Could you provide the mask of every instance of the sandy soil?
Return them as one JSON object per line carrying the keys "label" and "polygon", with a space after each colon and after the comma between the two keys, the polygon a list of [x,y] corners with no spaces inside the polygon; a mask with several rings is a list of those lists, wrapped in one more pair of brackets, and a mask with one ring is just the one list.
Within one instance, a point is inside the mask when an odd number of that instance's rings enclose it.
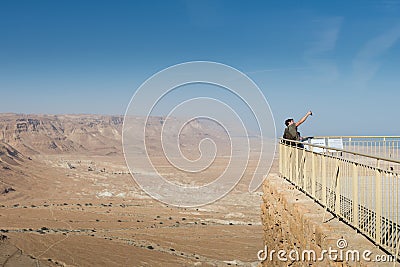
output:
{"label": "sandy soil", "polygon": [[[123,156],[121,143],[122,117],[89,115],[35,115],[1,114],[0,122],[0,265],[5,266],[227,266],[231,265],[254,266],[258,265],[257,252],[263,247],[260,205],[262,201],[260,191],[253,193],[247,191],[248,185],[257,164],[255,156],[251,158],[241,182],[224,198],[214,203],[197,208],[179,208],[166,205],[151,198],[138,187],[128,170]],[[177,182],[199,184],[209,182],[219,175],[228,162],[224,154],[231,149],[224,149],[223,134],[211,125],[196,121],[182,132],[181,146],[186,156],[192,156],[194,160],[199,156],[198,145],[200,140],[213,135],[222,148],[213,165],[196,178],[168,166],[157,140],[157,133],[161,131],[162,118],[152,118],[149,124],[149,152],[151,159],[162,175]],[[137,141],[131,145],[139,158],[143,155]],[[253,153],[260,147],[255,145]],[[277,171],[274,164],[272,171]],[[176,137],[172,136],[171,143]]]}
{"label": "sandy soil", "polygon": [[123,157],[117,157],[77,155],[37,155],[20,166],[13,166],[11,170],[1,169],[1,175],[11,172],[9,182],[19,190],[0,195],[0,226],[4,241],[0,241],[0,262],[5,266],[150,266],[223,266],[228,265],[251,266],[257,265],[257,252],[263,246],[260,214],[261,192],[250,193],[245,191],[252,167],[246,172],[244,183],[240,184],[226,197],[212,204],[198,208],[179,208],[166,205],[152,199],[139,189],[126,168]]}

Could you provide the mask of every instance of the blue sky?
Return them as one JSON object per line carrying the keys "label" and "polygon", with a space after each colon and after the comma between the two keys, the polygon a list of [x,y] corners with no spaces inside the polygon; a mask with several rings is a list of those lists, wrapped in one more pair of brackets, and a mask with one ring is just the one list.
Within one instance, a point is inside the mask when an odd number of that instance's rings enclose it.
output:
{"label": "blue sky", "polygon": [[0,112],[35,113],[76,113],[123,114],[136,88],[153,74],[169,66],[188,61],[199,60],[215,61],[229,65],[247,74],[260,87],[269,103],[275,118],[278,135],[283,131],[283,120],[288,117],[299,119],[311,108],[315,115],[301,127],[300,131],[305,135],[400,135],[400,127],[396,124],[400,95],[400,0],[373,1],[162,1],[0,1],[0,83],[1,99]]}

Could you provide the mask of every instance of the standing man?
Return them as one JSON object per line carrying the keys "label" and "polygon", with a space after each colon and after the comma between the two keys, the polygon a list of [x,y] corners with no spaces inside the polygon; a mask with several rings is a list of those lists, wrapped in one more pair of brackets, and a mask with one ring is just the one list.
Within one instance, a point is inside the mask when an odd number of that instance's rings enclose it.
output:
{"label": "standing man", "polygon": [[301,125],[304,121],[305,122],[308,117],[308,116],[312,115],[312,112],[310,110],[304,117],[297,122],[294,122],[294,119],[292,118],[286,120],[285,123],[286,127],[283,136],[283,138],[286,139],[298,141],[302,141],[304,139],[299,135],[301,134],[297,131],[297,127]]}

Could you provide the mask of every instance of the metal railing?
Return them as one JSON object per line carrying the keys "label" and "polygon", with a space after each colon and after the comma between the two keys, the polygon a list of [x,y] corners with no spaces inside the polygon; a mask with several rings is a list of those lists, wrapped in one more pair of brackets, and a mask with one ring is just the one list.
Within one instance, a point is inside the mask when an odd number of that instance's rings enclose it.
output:
{"label": "metal railing", "polygon": [[[400,164],[399,153],[400,137],[319,137],[314,139],[320,142],[304,143],[280,138],[279,149],[279,170],[280,174],[331,212],[358,230],[399,260],[400,260],[399,248],[400,244]],[[325,145],[317,145],[323,143],[321,139],[329,140],[336,139],[334,143],[336,147]]]}
{"label": "metal railing", "polygon": [[340,139],[343,144],[343,149],[349,151],[357,152],[359,153],[371,155],[388,159],[395,159],[400,160],[400,136],[322,136],[318,137],[312,137],[315,139],[324,139],[327,146],[329,146],[329,140],[336,140]]}

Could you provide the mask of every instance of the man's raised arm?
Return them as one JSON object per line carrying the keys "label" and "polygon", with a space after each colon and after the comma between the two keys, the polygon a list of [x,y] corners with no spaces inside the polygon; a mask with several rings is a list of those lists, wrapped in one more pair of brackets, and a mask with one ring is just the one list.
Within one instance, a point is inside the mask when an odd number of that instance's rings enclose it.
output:
{"label": "man's raised arm", "polygon": [[307,114],[297,122],[296,123],[296,127],[297,127],[303,123],[308,117],[308,116],[312,115],[312,112],[310,111],[308,112],[307,113]]}

